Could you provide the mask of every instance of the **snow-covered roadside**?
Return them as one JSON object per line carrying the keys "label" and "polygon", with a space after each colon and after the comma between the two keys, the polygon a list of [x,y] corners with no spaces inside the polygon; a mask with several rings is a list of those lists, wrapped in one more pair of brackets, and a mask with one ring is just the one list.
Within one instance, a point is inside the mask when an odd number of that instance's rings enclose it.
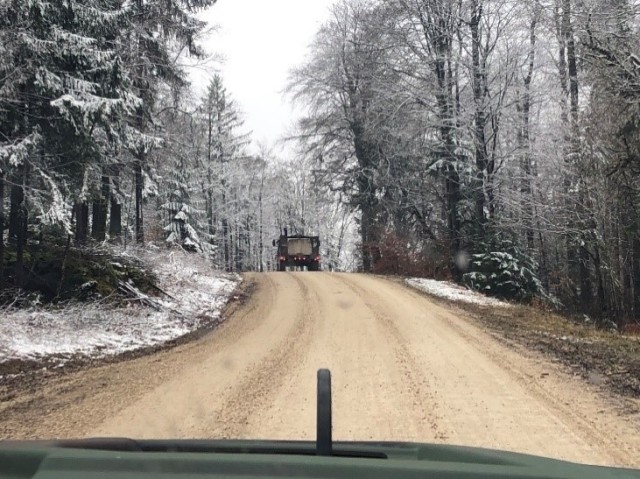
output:
{"label": "snow-covered roadside", "polygon": [[0,312],[0,364],[10,360],[39,360],[55,358],[54,363],[63,364],[70,358],[78,355],[92,357],[104,357],[164,343],[189,333],[217,319],[230,296],[241,280],[239,276],[221,273],[211,269],[203,258],[176,251],[172,252],[158,250],[154,252],[136,252],[136,256],[142,256],[157,274],[159,287],[172,297],[153,298],[160,306],[158,310],[132,303],[129,307],[116,309],[98,303],[74,305],[58,311],[43,309],[6,312]]}
{"label": "snow-covered roadside", "polygon": [[509,303],[493,298],[486,296],[451,282],[420,278],[409,278],[404,281],[410,286],[435,296],[452,301],[470,303],[484,306],[511,307]]}

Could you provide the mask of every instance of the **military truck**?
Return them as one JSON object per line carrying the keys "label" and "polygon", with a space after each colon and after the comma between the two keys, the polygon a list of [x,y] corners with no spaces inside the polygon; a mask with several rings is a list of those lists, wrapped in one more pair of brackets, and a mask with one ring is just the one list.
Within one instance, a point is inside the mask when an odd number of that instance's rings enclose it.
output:
{"label": "military truck", "polygon": [[318,236],[295,235],[288,235],[286,227],[278,240],[273,240],[273,246],[277,248],[277,258],[278,271],[286,271],[287,267],[294,268],[294,267],[301,268],[307,267],[308,271],[320,271],[321,259],[319,250],[320,246],[320,240]]}

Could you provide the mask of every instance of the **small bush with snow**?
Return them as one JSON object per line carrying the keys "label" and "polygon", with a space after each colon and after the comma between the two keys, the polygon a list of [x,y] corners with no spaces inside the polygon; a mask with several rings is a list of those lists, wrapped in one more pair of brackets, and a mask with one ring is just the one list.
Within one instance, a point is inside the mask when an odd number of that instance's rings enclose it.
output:
{"label": "small bush with snow", "polygon": [[544,295],[543,287],[535,272],[537,267],[534,261],[518,247],[515,242],[503,239],[487,245],[483,248],[486,252],[473,255],[470,267],[471,271],[463,276],[463,283],[473,289],[488,295],[503,299],[529,302],[535,297]]}

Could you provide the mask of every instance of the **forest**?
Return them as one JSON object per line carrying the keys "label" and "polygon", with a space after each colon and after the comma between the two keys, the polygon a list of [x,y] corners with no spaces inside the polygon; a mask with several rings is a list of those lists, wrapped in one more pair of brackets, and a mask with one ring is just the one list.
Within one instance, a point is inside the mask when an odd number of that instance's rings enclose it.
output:
{"label": "forest", "polygon": [[331,18],[317,34],[307,61],[293,72],[289,89],[294,98],[304,103],[308,113],[300,123],[300,136],[308,158],[316,164],[315,179],[329,191],[340,191],[357,214],[362,269],[366,271],[449,278],[494,296],[530,302],[541,301],[572,313],[619,325],[637,320],[640,305],[639,164],[640,142],[640,60],[639,3],[631,0],[535,0],[341,0],[334,6]]}
{"label": "forest", "polygon": [[74,268],[85,275],[84,260],[97,260],[101,246],[119,249],[150,243],[167,242],[207,256],[217,268],[229,272],[270,269],[274,260],[271,244],[283,225],[290,225],[293,231],[318,230],[325,239],[327,265],[338,262],[341,245],[323,225],[347,225],[353,216],[336,203],[322,204],[311,190],[310,179],[285,161],[276,161],[270,147],[261,146],[257,155],[250,150],[251,136],[244,128],[241,110],[228,92],[217,67],[209,76],[206,87],[197,89],[188,73],[215,54],[215,45],[208,49],[212,27],[197,17],[216,0],[0,0],[0,232],[0,290],[4,291],[3,299],[10,302],[18,289],[43,291],[45,299],[60,299],[64,273]]}
{"label": "forest", "polygon": [[[291,71],[286,97],[305,112],[286,141],[297,150],[296,160],[282,159],[269,144],[254,149],[241,109],[224,84],[224,74],[212,73],[203,95],[191,83],[187,65],[206,59],[212,52],[203,46],[211,27],[197,18],[200,12],[215,5],[215,0],[0,0],[0,290],[12,291],[47,282],[52,299],[59,295],[69,252],[107,245],[120,248],[148,243],[172,243],[205,256],[219,269],[232,272],[273,270],[274,255],[270,242],[283,228],[322,236],[324,269],[450,279],[495,297],[524,302],[537,302],[622,327],[640,316],[640,70],[639,4],[631,0],[338,0],[310,46],[306,60]],[[57,277],[40,267],[57,260]]]}

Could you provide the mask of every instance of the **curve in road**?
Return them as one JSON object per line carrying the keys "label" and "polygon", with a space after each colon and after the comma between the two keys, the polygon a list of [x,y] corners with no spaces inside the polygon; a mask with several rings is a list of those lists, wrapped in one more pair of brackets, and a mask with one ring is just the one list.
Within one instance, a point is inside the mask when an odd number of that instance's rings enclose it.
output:
{"label": "curve in road", "polygon": [[544,357],[499,341],[470,320],[395,281],[366,275],[322,273],[270,273],[246,275],[246,282],[257,286],[248,301],[237,309],[221,327],[201,339],[155,355],[81,371],[47,384],[43,389],[0,407],[0,436],[10,438],[108,436],[143,438],[227,438],[314,439],[315,430],[315,384],[317,368],[328,367],[333,371],[334,438],[340,440],[380,440],[434,442],[504,449],[594,464],[640,467],[640,421],[637,414],[624,417],[613,400]]}

